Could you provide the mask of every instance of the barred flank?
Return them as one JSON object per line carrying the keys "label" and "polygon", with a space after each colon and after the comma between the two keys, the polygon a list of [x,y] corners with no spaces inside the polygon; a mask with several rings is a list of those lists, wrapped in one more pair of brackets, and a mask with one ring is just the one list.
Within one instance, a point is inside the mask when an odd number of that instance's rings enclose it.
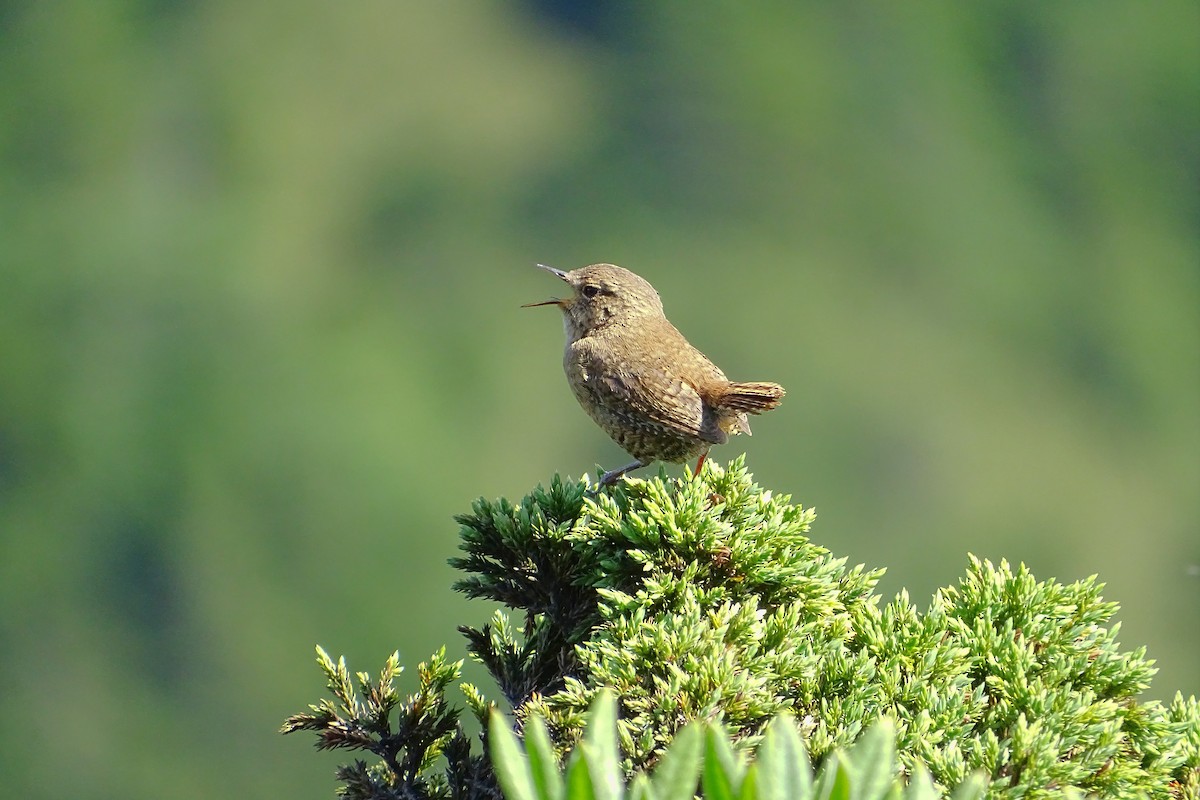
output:
{"label": "barred flank", "polygon": [[731,382],[724,388],[716,405],[722,408],[756,414],[774,409],[779,406],[785,394],[783,387],[775,383],[767,382]]}

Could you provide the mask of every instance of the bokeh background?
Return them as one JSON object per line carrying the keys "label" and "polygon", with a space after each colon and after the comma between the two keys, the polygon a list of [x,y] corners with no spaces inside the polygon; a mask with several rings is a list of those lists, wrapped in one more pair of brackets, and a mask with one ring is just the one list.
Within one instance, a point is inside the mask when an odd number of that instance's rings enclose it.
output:
{"label": "bokeh background", "polygon": [[576,475],[626,458],[579,410],[561,375],[562,330],[554,308],[520,309],[560,288],[531,264],[621,263],[655,283],[674,322],[735,378],[778,380],[790,390],[785,405],[715,457],[745,453],[758,481],[819,510],[814,539],[853,562],[888,567],[884,596],[907,587],[918,606],[962,575],[968,554],[1027,563],[1039,577],[1069,581],[1098,572],[1121,607],[1121,642],[1160,660],[1152,700],[1200,688],[1200,5],[1178,2],[732,4],[519,2],[77,2],[0,4],[0,773],[6,796],[100,798],[331,797],[339,754],[313,754],[310,738],[277,736],[280,721],[323,694],[311,649],[316,642],[373,673],[394,648],[411,670],[439,646],[464,655],[456,624],[485,622],[492,609],[451,592],[458,514],[478,495],[519,497],[557,472]]}

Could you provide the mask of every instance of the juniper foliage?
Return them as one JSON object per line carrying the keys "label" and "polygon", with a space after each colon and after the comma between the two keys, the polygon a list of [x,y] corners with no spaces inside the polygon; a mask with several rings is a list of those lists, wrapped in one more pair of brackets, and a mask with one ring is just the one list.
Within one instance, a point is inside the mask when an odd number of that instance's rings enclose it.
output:
{"label": "juniper foliage", "polygon": [[[698,478],[627,479],[598,494],[587,481],[554,480],[517,503],[477,500],[470,513],[459,517],[464,555],[451,562],[468,575],[455,588],[507,606],[481,628],[463,627],[471,654],[487,666],[522,729],[533,716],[543,719],[560,757],[581,739],[586,711],[600,690],[611,689],[620,699],[619,743],[626,775],[654,766],[678,732],[692,721],[720,721],[739,750],[752,752],[771,718],[786,712],[795,718],[815,763],[855,740],[882,715],[895,720],[899,769],[908,774],[924,763],[940,787],[958,786],[976,769],[988,775],[987,797],[1052,797],[1073,787],[1102,798],[1200,796],[1200,706],[1180,695],[1169,706],[1137,699],[1156,671],[1142,649],[1122,652],[1116,640],[1115,603],[1103,602],[1096,577],[1068,584],[1036,580],[1025,568],[971,559],[965,577],[937,593],[924,613],[903,592],[885,606],[873,591],[882,571],[850,566],[808,538],[815,513],[756,485],[739,458],[725,470],[710,462]],[[457,747],[448,768],[494,790],[486,764],[470,761],[465,739],[450,737]],[[420,785],[424,797],[474,797],[440,774]],[[322,732],[342,723],[325,713],[297,726]],[[468,702],[477,715],[486,717],[488,702],[468,685]],[[397,741],[380,728],[375,743]],[[432,728],[447,736],[447,721]]]}
{"label": "juniper foliage", "polygon": [[[470,740],[459,723],[460,712],[448,704],[444,695],[448,686],[460,677],[462,661],[448,662],[444,648],[418,667],[419,689],[402,702],[393,683],[403,670],[397,652],[388,658],[376,681],[363,671],[352,679],[343,657],[336,662],[321,648],[317,647],[317,661],[327,680],[327,689],[332,697],[309,707],[309,712],[289,716],[281,730],[284,734],[304,730],[317,732],[317,749],[346,749],[370,751],[380,760],[373,765],[359,759],[338,769],[335,778],[342,783],[338,795],[349,800],[434,800],[485,800],[501,798],[493,771],[483,755],[473,755]],[[460,685],[474,714],[483,723],[494,709],[470,684]]]}

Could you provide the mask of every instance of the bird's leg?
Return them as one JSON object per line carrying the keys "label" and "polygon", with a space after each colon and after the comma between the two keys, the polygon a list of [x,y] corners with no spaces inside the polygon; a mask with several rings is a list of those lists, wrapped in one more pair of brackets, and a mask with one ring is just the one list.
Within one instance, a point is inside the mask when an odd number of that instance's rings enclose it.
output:
{"label": "bird's leg", "polygon": [[[700,455],[693,475],[693,479],[699,476],[701,469],[706,461],[708,454],[707,450]],[[708,497],[708,502],[709,508],[725,501],[723,497],[715,493],[710,493]]]}
{"label": "bird's leg", "polygon": [[606,486],[611,484],[628,472],[642,467],[647,465],[642,461],[636,460],[631,463],[618,469],[607,471],[600,477],[599,482],[600,487]]}

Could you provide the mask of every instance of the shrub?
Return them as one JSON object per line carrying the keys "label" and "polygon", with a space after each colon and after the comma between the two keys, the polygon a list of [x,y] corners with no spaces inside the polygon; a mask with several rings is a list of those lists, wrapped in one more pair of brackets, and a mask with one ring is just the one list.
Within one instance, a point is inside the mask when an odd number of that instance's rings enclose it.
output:
{"label": "shrub", "polygon": [[[1121,651],[1111,620],[1117,605],[1103,601],[1095,577],[1065,585],[1036,579],[1024,568],[972,559],[959,585],[941,589],[923,614],[902,593],[883,607],[873,591],[881,572],[847,565],[808,538],[814,513],[756,486],[738,459],[726,471],[710,463],[697,479],[629,479],[596,495],[589,483],[554,480],[517,503],[477,500],[470,514],[460,516],[463,555],[452,563],[468,574],[455,588],[521,612],[517,621],[501,610],[482,628],[463,627],[470,653],[486,665],[521,729],[534,717],[542,718],[559,757],[579,742],[587,709],[603,688],[620,698],[618,737],[625,775],[652,767],[691,721],[721,723],[738,752],[753,751],[770,721],[783,712],[793,717],[815,763],[853,742],[882,715],[894,719],[898,774],[910,774],[923,763],[939,786],[958,786],[976,769],[986,774],[988,797],[1049,797],[1072,786],[1102,798],[1196,797],[1200,780],[1200,709],[1194,697],[1165,706],[1137,700],[1155,671],[1142,650]],[[361,702],[355,700],[344,665],[322,659],[339,707],[327,702],[287,721],[285,730],[316,729],[320,746],[366,748],[383,759],[374,769],[360,765],[340,775],[349,797],[393,797],[400,786],[412,797],[497,797],[490,764],[472,751],[443,695],[458,669],[440,654],[421,668],[421,690],[404,704],[388,693],[397,667],[394,657],[377,684],[360,675]],[[468,706],[482,720],[491,706],[473,686],[464,685]],[[445,755],[443,771],[431,769],[438,754]]]}

